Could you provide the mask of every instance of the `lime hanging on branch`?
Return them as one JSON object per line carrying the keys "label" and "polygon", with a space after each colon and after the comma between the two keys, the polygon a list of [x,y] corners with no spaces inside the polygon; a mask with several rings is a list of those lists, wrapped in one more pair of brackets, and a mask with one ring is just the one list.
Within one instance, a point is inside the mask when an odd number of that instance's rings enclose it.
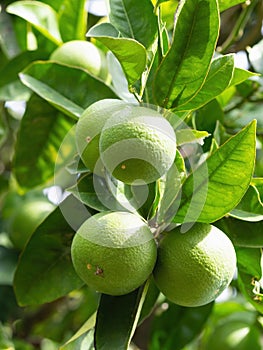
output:
{"label": "lime hanging on branch", "polygon": [[236,267],[236,257],[235,250],[229,238],[219,229],[209,224],[196,223],[185,233],[181,233],[181,226],[177,227],[170,232],[165,233],[159,244],[158,251],[158,257],[154,272],[154,279],[161,292],[170,300],[179,305],[191,307],[204,305],[216,299],[225,289],[230,283],[233,277]]}
{"label": "lime hanging on branch", "polygon": [[138,106],[130,105],[121,109],[109,118],[101,132],[100,141],[100,155],[103,163],[109,173],[119,180],[125,183],[135,185],[139,185],[151,183],[157,180],[167,172],[173,163],[176,155],[176,139],[174,131],[171,125],[166,118],[156,111],[149,108]]}
{"label": "lime hanging on branch", "polygon": [[86,220],[79,229],[74,237],[71,248],[73,264],[77,273],[87,285],[96,290],[105,294],[116,295],[126,294],[134,290],[145,282],[153,270],[156,261],[157,247],[151,231],[147,224],[138,216],[134,214],[126,212],[104,212],[95,215]]}

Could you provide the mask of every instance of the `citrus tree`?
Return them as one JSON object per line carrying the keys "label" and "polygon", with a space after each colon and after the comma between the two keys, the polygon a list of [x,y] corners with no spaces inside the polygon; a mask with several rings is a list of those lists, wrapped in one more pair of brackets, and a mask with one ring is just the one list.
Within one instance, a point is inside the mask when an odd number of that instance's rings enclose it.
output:
{"label": "citrus tree", "polygon": [[262,319],[263,175],[262,100],[263,44],[261,31],[263,8],[261,0],[170,0],[110,0],[106,2],[77,0],[7,1],[0,4],[0,152],[0,349],[78,350],[139,349],[161,350],[234,349],[262,349]]}

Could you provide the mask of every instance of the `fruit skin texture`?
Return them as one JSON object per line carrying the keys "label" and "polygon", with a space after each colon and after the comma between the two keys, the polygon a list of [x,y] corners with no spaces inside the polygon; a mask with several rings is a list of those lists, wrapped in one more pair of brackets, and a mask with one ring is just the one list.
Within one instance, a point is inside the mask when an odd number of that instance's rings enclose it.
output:
{"label": "fruit skin texture", "polygon": [[35,230],[46,217],[54,210],[55,206],[47,200],[43,199],[28,200],[21,204],[14,215],[10,228],[10,232],[9,233],[10,239],[16,248],[22,250],[25,246],[28,240],[31,236]]}
{"label": "fruit skin texture", "polygon": [[222,293],[232,280],[236,266],[236,257],[234,248],[229,238],[220,230],[212,225],[200,223],[196,223],[184,234],[180,232],[180,226],[170,232],[165,234],[159,245],[157,262],[153,273],[156,284],[162,293],[171,301],[179,305],[184,306],[192,307],[204,305],[212,301]]}
{"label": "fruit skin texture", "polygon": [[60,63],[65,64],[72,66],[83,68],[90,72],[92,74],[104,80],[106,80],[108,76],[107,62],[104,53],[96,46],[90,42],[82,40],[73,40],[65,43],[59,47],[51,54],[50,59]]}
{"label": "fruit skin texture", "polygon": [[106,168],[114,177],[123,182],[129,184],[141,185],[145,183],[148,184],[157,180],[167,172],[173,163],[176,155],[176,140],[174,130],[168,121],[160,114],[152,109],[139,106],[134,106],[130,105],[113,116],[112,118],[108,119],[101,133],[100,140],[100,153],[102,161]]}
{"label": "fruit skin texture", "polygon": [[105,294],[116,295],[126,294],[134,290],[142,284],[148,278],[152,271],[156,260],[157,248],[152,233],[146,223],[140,219],[137,215],[126,212],[104,212],[95,215],[86,220],[76,233],[73,240],[71,249],[73,265],[76,271],[86,284],[97,291]]}
{"label": "fruit skin texture", "polygon": [[86,109],[80,117],[77,123],[76,128],[76,143],[79,154],[83,162],[87,168],[94,172],[95,167],[100,155],[99,152],[99,140],[102,129],[108,118],[114,113],[119,110],[127,104],[123,101],[115,99],[104,99],[94,103]]}

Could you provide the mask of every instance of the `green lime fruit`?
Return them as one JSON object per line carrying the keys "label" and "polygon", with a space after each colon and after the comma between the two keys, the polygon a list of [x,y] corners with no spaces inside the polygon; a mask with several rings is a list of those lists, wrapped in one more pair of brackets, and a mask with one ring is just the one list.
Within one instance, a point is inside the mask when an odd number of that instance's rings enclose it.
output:
{"label": "green lime fruit", "polygon": [[126,294],[134,290],[145,282],[153,270],[156,259],[157,249],[153,235],[149,227],[141,218],[134,214],[126,212],[104,212],[96,214],[85,221],[79,229],[74,237],[71,248],[73,264],[77,273],[86,284],[97,291],[105,294],[114,295],[121,295]]}
{"label": "green lime fruit", "polygon": [[13,217],[11,222],[9,235],[12,242],[17,249],[22,250],[25,246],[27,242],[35,230],[41,223],[54,209],[54,205],[46,199],[29,199],[20,204],[15,213]]}
{"label": "green lime fruit", "polygon": [[102,130],[100,138],[100,154],[102,162],[109,173],[119,180],[127,184],[139,185],[152,183],[158,179],[166,173],[174,162],[176,151],[176,139],[174,131],[170,123],[161,114],[154,110],[149,108],[132,105],[124,107],[117,113],[107,120]]}
{"label": "green lime fruit", "polygon": [[93,172],[96,165],[100,157],[99,150],[99,140],[102,128],[103,128],[106,121],[109,117],[126,105],[127,104],[123,101],[115,99],[104,99],[94,103],[87,108],[80,117],[77,123],[76,128],[76,143],[78,152],[84,164],[87,168]]}
{"label": "green lime fruit", "polygon": [[181,227],[177,227],[170,232],[166,233],[160,242],[158,249],[158,256],[156,265],[153,273],[156,284],[162,293],[171,301],[179,305],[184,306],[192,307],[204,305],[216,299],[230,283],[233,277],[236,267],[236,257],[235,250],[229,238],[220,230],[212,225],[200,223],[196,223],[185,233],[181,233]]}
{"label": "green lime fruit", "polygon": [[66,64],[70,66],[77,67],[85,69],[90,73],[104,80],[106,80],[108,76],[108,71],[106,58],[104,52],[92,43],[87,41],[81,40],[73,40],[65,43],[60,46],[51,54],[50,59],[59,63]]}

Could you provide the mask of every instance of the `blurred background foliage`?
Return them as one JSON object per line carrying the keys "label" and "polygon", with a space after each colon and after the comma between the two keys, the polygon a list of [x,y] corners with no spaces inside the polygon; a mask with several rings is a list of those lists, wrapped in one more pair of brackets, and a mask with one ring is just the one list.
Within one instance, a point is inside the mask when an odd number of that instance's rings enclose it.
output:
{"label": "blurred background foliage", "polygon": [[[12,175],[12,163],[17,134],[30,94],[29,89],[20,82],[18,75],[30,62],[37,60],[47,60],[57,46],[55,40],[50,40],[33,26],[19,17],[9,14],[5,9],[14,1],[2,0],[0,4],[0,207],[1,211],[0,226],[0,350],[29,350],[33,349],[50,350],[57,349],[68,340],[97,308],[98,296],[86,287],[73,292],[68,295],[53,302],[33,307],[18,307],[12,285],[14,271],[21,251],[10,235],[19,205],[28,200],[36,199],[52,200],[42,188],[22,193]],[[262,334],[263,318],[262,314],[245,301],[234,281],[224,295],[213,304],[193,310],[176,306],[162,299],[158,300],[153,313],[141,323],[134,336],[133,349],[168,350],[182,349],[187,350],[205,349],[220,350],[234,349],[238,350],[247,349],[259,350],[263,348]],[[263,77],[259,75],[236,86],[229,87],[220,97],[221,101],[214,100],[197,110],[194,119],[197,129],[208,131],[221,141],[256,118],[258,122],[257,147],[257,156],[255,170],[255,177],[263,177]],[[263,4],[261,0],[253,0],[245,2],[232,1],[234,6],[224,10],[224,1],[221,0],[221,29],[217,49],[218,53],[235,53],[235,65],[260,74],[263,74],[263,37],[262,32]],[[86,31],[95,24],[104,20],[108,10],[103,0],[89,0],[86,5]],[[162,8],[162,17],[170,32],[173,28],[174,14],[178,1],[163,1]],[[60,0],[46,0],[41,2],[49,5],[59,14],[70,1]],[[64,28],[60,28],[63,42],[72,39],[67,35],[66,18]],[[258,298],[263,298],[259,288]],[[78,39],[85,40],[85,33]],[[259,229],[263,233],[262,220]],[[208,149],[206,142],[203,147]]]}

